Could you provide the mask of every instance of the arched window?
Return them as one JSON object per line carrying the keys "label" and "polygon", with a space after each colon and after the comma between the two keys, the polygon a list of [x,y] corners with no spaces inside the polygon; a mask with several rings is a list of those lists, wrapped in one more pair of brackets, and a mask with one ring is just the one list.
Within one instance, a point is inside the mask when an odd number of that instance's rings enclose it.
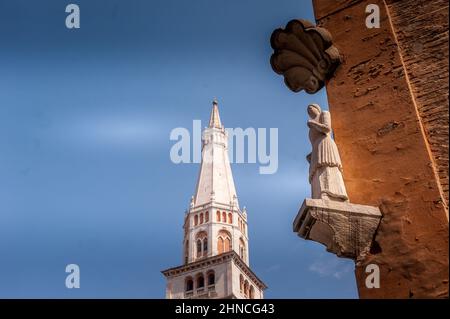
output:
{"label": "arched window", "polygon": [[189,253],[189,240],[186,240],[185,247],[185,261],[186,265],[188,263]]}
{"label": "arched window", "polygon": [[204,279],[203,274],[199,274],[201,275],[198,275],[197,280],[197,289],[205,287],[204,286]]}
{"label": "arched window", "polygon": [[233,223],[233,217],[231,213],[228,213],[228,223],[231,224]]}
{"label": "arched window", "polygon": [[251,286],[249,292],[249,297],[250,299],[254,299],[254,288],[255,287]]}
{"label": "arched window", "polygon": [[239,254],[242,260],[243,259],[244,261],[245,257],[245,243],[242,238],[240,238],[239,243]]}
{"label": "arched window", "polygon": [[218,254],[224,253],[230,251],[231,249],[231,236],[229,232],[224,230],[220,230],[218,234]]}
{"label": "arched window", "polygon": [[244,278],[242,274],[240,276],[240,292],[243,293],[244,291]]}
{"label": "arched window", "polygon": [[195,215],[194,218],[194,226],[197,226],[198,224],[198,215]]}
{"label": "arched window", "polygon": [[208,222],[209,220],[209,213],[207,210],[205,213],[205,222]]}
{"label": "arched window", "polygon": [[203,255],[205,256],[207,255],[208,247],[208,240],[206,236],[203,240]]}
{"label": "arched window", "polygon": [[185,281],[185,290],[186,292],[194,290],[193,289],[193,287],[194,285],[192,277],[187,277]]}
{"label": "arched window", "polygon": [[197,245],[197,257],[200,257],[202,252],[202,242],[199,238],[196,243]]}
{"label": "arched window", "polygon": [[218,239],[217,246],[218,254],[220,254],[224,252],[224,241],[222,237],[219,237]]}
{"label": "arched window", "polygon": [[203,224],[204,222],[204,216],[202,212],[200,215],[200,224]]}
{"label": "arched window", "polygon": [[227,220],[227,216],[226,212],[222,212],[222,222],[225,222],[225,224]]}
{"label": "arched window", "polygon": [[208,286],[215,285],[215,275],[214,271],[210,271],[207,276],[208,280]]}
{"label": "arched window", "polygon": [[220,211],[217,211],[216,214],[216,218],[217,222],[220,222],[221,218],[221,216]]}
{"label": "arched window", "polygon": [[244,285],[244,294],[247,298],[249,295],[249,284],[247,280],[245,280]]}
{"label": "arched window", "polygon": [[231,250],[231,239],[228,237],[227,237],[224,242],[224,252],[227,252]]}
{"label": "arched window", "polygon": [[207,255],[207,251],[208,245],[207,240],[208,242],[208,236],[206,232],[205,231],[201,231],[197,233],[195,237],[196,241],[196,253],[197,258],[199,258]]}

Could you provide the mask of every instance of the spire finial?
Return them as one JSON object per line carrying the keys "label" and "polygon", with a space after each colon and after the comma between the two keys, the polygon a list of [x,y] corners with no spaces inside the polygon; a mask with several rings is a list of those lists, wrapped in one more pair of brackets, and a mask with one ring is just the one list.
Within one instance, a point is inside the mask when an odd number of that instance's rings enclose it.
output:
{"label": "spire finial", "polygon": [[213,103],[213,105],[210,118],[209,125],[210,128],[222,128],[222,126],[219,114],[217,98],[214,98],[212,105]]}

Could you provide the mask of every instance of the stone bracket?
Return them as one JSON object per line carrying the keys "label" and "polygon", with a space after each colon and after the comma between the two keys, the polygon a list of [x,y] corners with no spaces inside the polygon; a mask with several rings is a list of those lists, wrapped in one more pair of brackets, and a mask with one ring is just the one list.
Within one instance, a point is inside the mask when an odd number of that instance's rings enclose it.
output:
{"label": "stone bracket", "polygon": [[284,29],[280,28],[273,31],[270,42],[274,52],[271,57],[270,61],[272,68],[276,73],[284,76],[285,83],[291,91],[298,92],[304,90],[309,94],[314,94],[324,86],[326,81],[332,77],[336,69],[342,62],[342,58],[338,50],[332,43],[332,37],[329,31],[306,20],[299,20],[295,19],[288,22]]}
{"label": "stone bracket", "polygon": [[370,249],[374,235],[380,222],[382,215],[378,207],[363,205],[320,199],[312,199],[306,198],[303,203],[293,223],[293,230],[302,238],[315,241],[321,243],[327,247],[327,251],[335,254],[340,257],[344,257],[353,259],[357,262],[363,259]]}

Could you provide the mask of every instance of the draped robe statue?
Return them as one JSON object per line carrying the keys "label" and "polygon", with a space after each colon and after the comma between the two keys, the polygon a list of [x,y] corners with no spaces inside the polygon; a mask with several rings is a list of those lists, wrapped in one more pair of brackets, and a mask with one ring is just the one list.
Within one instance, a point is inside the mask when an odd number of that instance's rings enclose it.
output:
{"label": "draped robe statue", "polygon": [[312,146],[312,152],[306,157],[310,164],[309,175],[309,181],[311,185],[312,193],[311,195],[313,199],[323,199],[339,201],[348,201],[346,190],[342,175],[342,166],[341,161],[337,147],[334,141],[331,137],[332,130],[331,125],[331,117],[329,111],[322,111],[319,105],[315,104],[308,105],[308,112],[310,119],[308,122],[309,132],[309,136]]}

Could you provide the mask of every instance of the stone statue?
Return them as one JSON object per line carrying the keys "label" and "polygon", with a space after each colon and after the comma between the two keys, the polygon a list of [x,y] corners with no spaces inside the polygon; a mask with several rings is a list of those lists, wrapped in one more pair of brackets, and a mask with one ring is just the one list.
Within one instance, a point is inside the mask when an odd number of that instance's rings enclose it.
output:
{"label": "stone statue", "polygon": [[327,251],[331,252],[340,257],[353,258],[358,265],[370,251],[375,233],[382,217],[380,209],[376,207],[351,203],[348,198],[342,175],[342,164],[336,144],[332,138],[331,117],[329,112],[321,110],[320,105],[312,104],[307,108],[310,119],[308,120],[309,136],[312,146],[312,151],[307,157],[310,164],[309,177],[312,191],[311,198],[306,198],[303,202],[293,224],[293,229],[300,237],[321,243],[327,247]]}
{"label": "stone statue", "polygon": [[342,166],[341,161],[337,147],[334,141],[331,137],[332,130],[331,125],[331,117],[329,111],[322,111],[319,105],[315,104],[308,105],[308,112],[310,119],[307,124],[309,128],[309,136],[312,146],[312,152],[306,157],[310,164],[309,175],[309,181],[311,185],[312,193],[311,195],[313,199],[324,199],[338,201],[348,201],[348,198],[342,175]]}

